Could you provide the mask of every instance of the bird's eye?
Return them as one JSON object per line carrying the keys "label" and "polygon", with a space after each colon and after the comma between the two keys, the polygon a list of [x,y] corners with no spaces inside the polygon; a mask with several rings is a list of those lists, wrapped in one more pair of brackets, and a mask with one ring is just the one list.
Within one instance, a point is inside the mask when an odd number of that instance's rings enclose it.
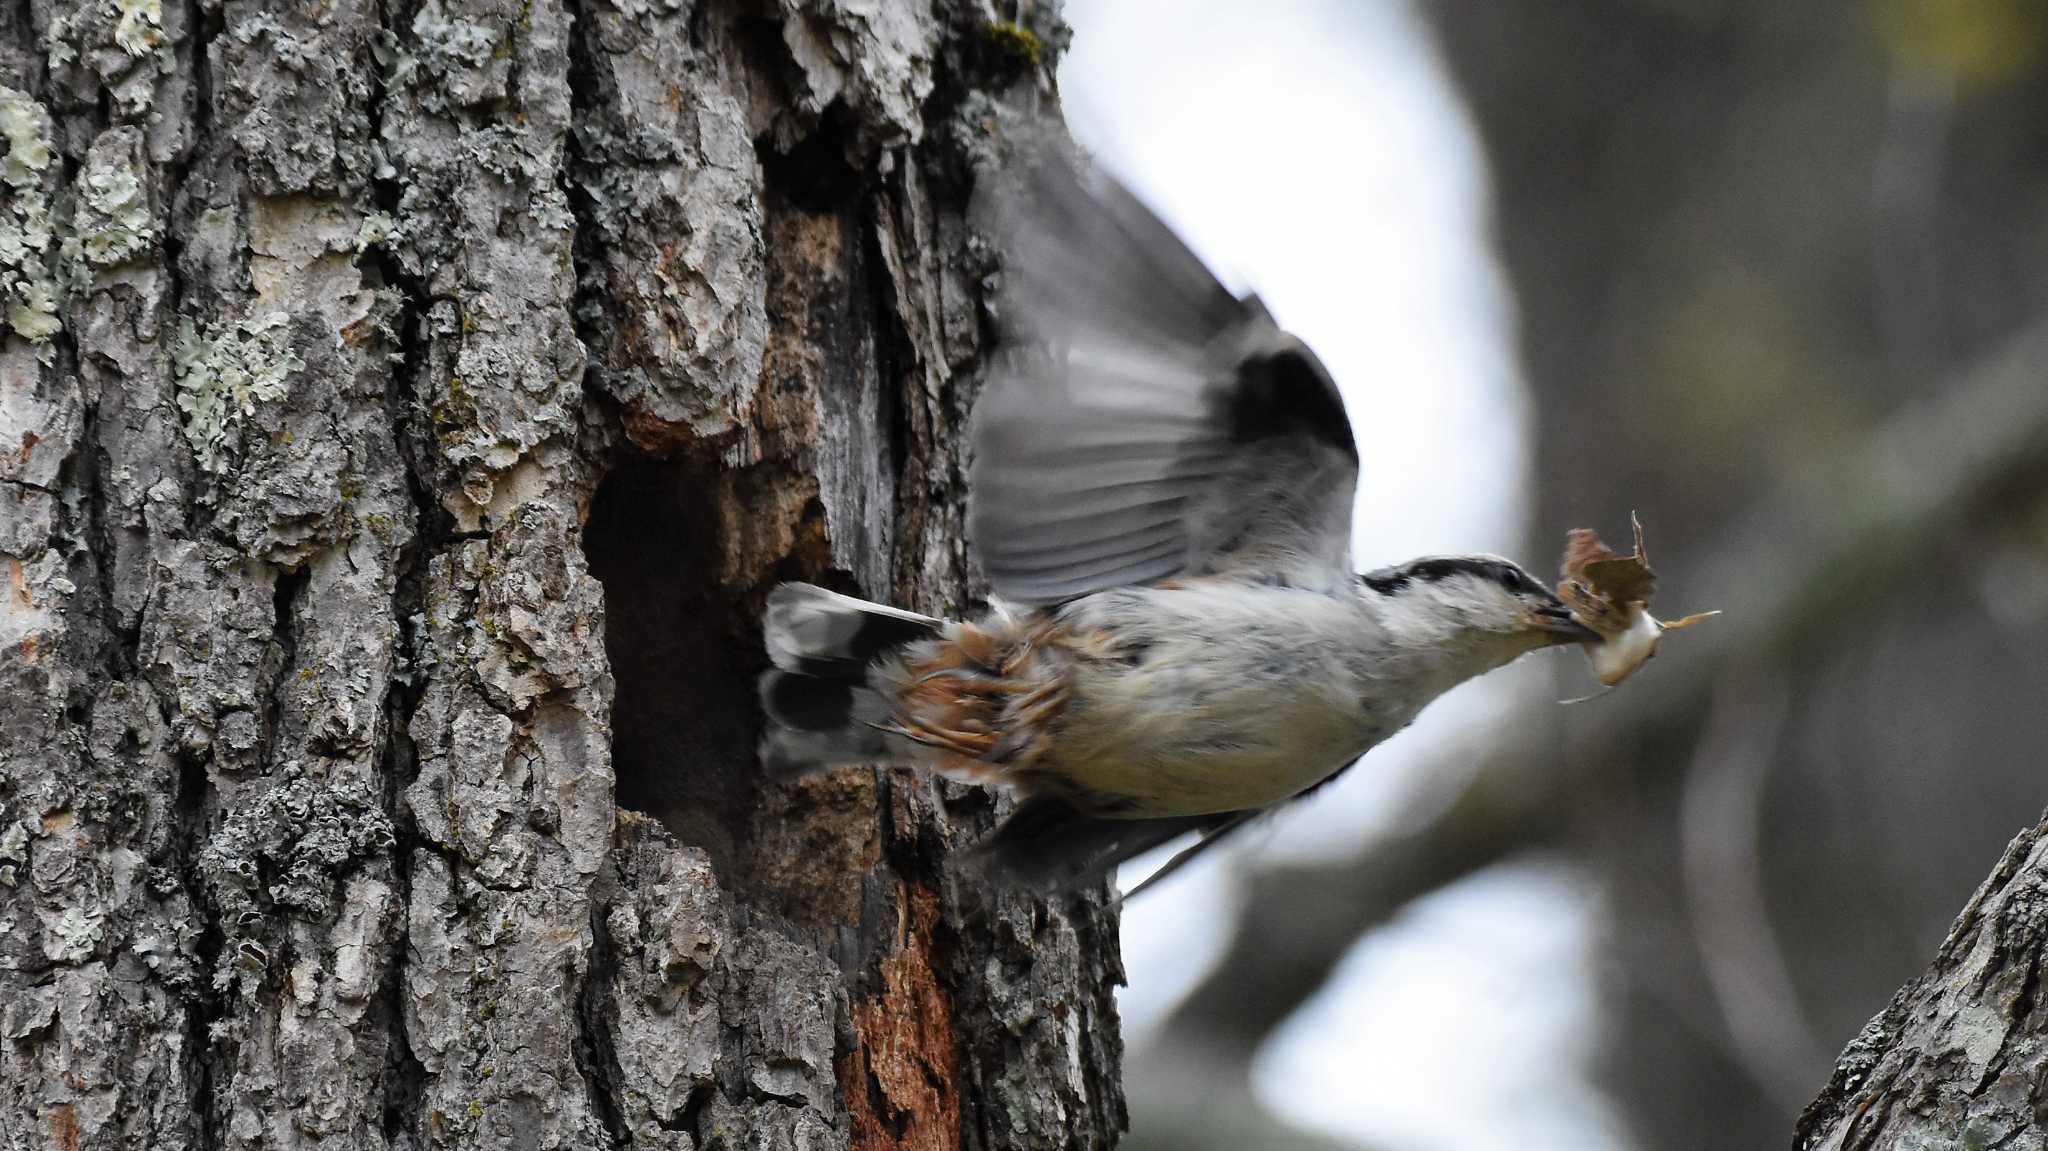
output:
{"label": "bird's eye", "polygon": [[1527,582],[1521,573],[1513,568],[1503,570],[1500,579],[1502,584],[1507,590],[1518,593],[1527,590]]}

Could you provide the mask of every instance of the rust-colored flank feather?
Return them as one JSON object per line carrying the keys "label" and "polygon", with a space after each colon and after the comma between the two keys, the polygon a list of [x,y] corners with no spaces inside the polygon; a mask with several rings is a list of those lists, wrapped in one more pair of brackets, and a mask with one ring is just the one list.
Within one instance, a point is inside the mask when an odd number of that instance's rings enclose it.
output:
{"label": "rust-colored flank feather", "polygon": [[974,783],[1018,782],[1016,776],[1033,766],[1050,744],[1053,726],[1067,701],[1073,672],[1069,635],[1044,618],[1018,623],[1003,619],[949,625],[944,636],[906,647],[895,667],[877,669],[893,714],[883,728],[937,752],[937,769],[950,778]]}

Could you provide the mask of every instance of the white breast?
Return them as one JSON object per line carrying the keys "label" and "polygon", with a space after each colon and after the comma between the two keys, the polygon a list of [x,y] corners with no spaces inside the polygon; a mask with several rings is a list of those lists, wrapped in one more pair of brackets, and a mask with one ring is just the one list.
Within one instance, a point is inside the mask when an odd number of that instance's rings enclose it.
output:
{"label": "white breast", "polygon": [[1413,719],[1396,708],[1374,705],[1377,685],[1361,674],[1360,650],[1373,644],[1372,623],[1349,599],[1291,589],[1199,584],[1171,591],[1129,589],[1086,599],[1063,614],[1078,626],[1117,635],[1133,658],[1084,661],[1077,666],[1075,683],[1055,741],[1051,767],[1092,795],[1125,800],[1133,816],[1204,814],[1263,806],[1289,798],[1342,769],[1379,739]]}

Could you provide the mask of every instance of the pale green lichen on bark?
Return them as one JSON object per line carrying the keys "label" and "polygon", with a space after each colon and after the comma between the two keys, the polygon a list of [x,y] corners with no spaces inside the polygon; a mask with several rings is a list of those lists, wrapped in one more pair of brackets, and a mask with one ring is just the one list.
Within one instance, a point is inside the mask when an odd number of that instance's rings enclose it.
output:
{"label": "pale green lichen on bark", "polygon": [[74,286],[86,281],[92,269],[118,266],[149,250],[155,238],[155,224],[139,165],[140,133],[130,127],[106,132],[91,147],[75,184],[77,194],[70,231],[61,244],[66,267]]}
{"label": "pale green lichen on bark", "polygon": [[159,80],[175,73],[176,64],[170,49],[172,28],[167,28],[162,0],[107,0],[51,10],[42,38],[53,84],[62,87],[84,82],[103,89],[118,119],[130,119],[146,115],[156,103]]}
{"label": "pale green lichen on bark", "polygon": [[104,937],[104,915],[96,910],[77,906],[65,908],[54,924],[47,925],[43,948],[45,956],[53,963],[81,963],[93,957]]}
{"label": "pale green lichen on bark", "polygon": [[117,17],[114,33],[115,44],[132,57],[147,56],[165,41],[162,24],[162,9],[160,0],[115,0],[114,5]]}
{"label": "pale green lichen on bark", "polygon": [[226,323],[203,333],[189,319],[182,321],[174,358],[177,406],[184,414],[185,433],[201,469],[218,475],[231,468],[243,423],[256,412],[258,402],[277,402],[287,395],[289,377],[304,366],[289,345],[289,317],[281,311]]}
{"label": "pale green lichen on bark", "polygon": [[359,226],[355,242],[355,252],[365,253],[387,242],[397,228],[397,221],[389,214],[377,210],[366,215]]}
{"label": "pale green lichen on bark", "polygon": [[0,827],[0,887],[13,888],[18,883],[19,870],[27,866],[29,861],[28,851],[29,835],[28,824],[17,819]]}
{"label": "pale green lichen on bark", "polygon": [[0,134],[5,136],[8,146],[3,175],[9,185],[17,188],[34,186],[51,161],[50,120],[42,106],[22,92],[10,87],[0,86]]}
{"label": "pale green lichen on bark", "polygon": [[0,294],[4,294],[7,325],[21,339],[45,345],[63,326],[58,316],[57,293],[48,258],[54,235],[45,183],[52,161],[52,122],[45,107],[16,89],[0,85],[0,136],[7,143],[4,164],[0,164],[0,185],[4,185],[6,208],[0,212]]}

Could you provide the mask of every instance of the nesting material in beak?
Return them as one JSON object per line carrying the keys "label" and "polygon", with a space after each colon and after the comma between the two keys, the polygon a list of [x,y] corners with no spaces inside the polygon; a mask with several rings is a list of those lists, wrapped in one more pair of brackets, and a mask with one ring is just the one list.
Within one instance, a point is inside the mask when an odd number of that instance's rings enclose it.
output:
{"label": "nesting material in beak", "polygon": [[1591,529],[1574,529],[1569,535],[1557,593],[1570,606],[1571,614],[1597,634],[1585,646],[1596,677],[1604,685],[1613,687],[1654,656],[1663,634],[1697,624],[1719,612],[1702,612],[1671,621],[1659,621],[1647,610],[1657,579],[1647,560],[1641,523],[1632,515],[1635,550],[1627,556],[1616,555]]}
{"label": "nesting material in beak", "polygon": [[1602,638],[1601,634],[1577,620],[1570,609],[1560,604],[1534,610],[1525,620],[1530,629],[1543,633],[1547,644],[1584,643],[1598,643]]}

